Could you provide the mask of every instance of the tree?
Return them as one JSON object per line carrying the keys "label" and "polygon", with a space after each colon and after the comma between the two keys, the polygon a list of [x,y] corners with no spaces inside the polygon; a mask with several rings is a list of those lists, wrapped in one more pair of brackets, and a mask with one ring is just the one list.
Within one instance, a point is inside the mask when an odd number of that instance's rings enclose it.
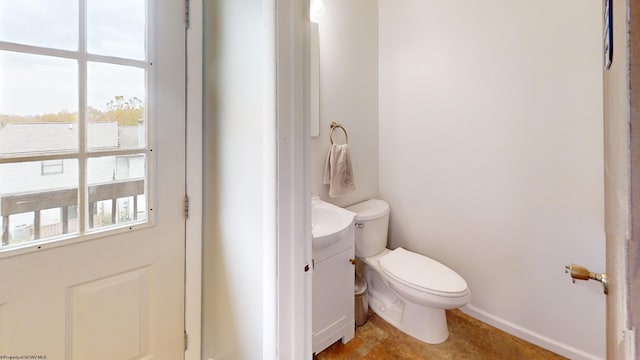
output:
{"label": "tree", "polygon": [[118,122],[119,126],[133,126],[138,124],[138,122],[144,118],[144,106],[142,100],[136,97],[133,97],[125,100],[124,96],[115,96],[114,99],[107,103],[107,111],[105,112],[90,108],[88,116],[89,121],[102,122],[108,122],[113,121]]}
{"label": "tree", "polygon": [[[106,112],[89,106],[87,109],[87,120],[90,122],[117,122],[119,126],[136,126],[140,120],[144,119],[144,104],[142,100],[136,97],[125,99],[126,97],[118,95],[106,104]],[[57,113],[50,113],[38,115],[23,116],[19,115],[8,115],[0,114],[0,128],[10,123],[75,123],[79,120],[77,112],[70,112],[67,110],[63,110]]]}

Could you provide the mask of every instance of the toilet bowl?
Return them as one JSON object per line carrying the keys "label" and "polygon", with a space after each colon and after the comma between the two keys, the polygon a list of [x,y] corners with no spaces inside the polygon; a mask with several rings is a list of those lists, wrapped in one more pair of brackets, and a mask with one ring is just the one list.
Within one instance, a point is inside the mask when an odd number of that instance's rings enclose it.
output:
{"label": "toilet bowl", "polygon": [[466,281],[452,269],[433,259],[407,250],[401,247],[392,250],[386,248],[389,213],[389,205],[382,200],[372,199],[346,208],[356,214],[356,236],[355,253],[365,265],[363,272],[368,284],[370,308],[383,319],[400,330],[426,343],[435,344],[444,342],[448,337],[448,330],[445,309],[459,308],[469,302],[471,295]]}

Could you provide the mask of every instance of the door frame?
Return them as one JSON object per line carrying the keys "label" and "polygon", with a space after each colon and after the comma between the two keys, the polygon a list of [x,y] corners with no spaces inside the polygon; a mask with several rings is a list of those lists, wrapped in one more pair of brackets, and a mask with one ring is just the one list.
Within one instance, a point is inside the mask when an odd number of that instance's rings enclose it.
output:
{"label": "door frame", "polygon": [[640,303],[637,299],[640,299],[640,232],[637,225],[640,225],[640,106],[640,78],[638,74],[640,70],[640,41],[640,6],[637,2],[629,1],[630,21],[629,33],[630,37],[630,65],[629,69],[630,85],[630,104],[631,112],[630,117],[631,131],[631,147],[630,151],[632,180],[631,195],[631,209],[632,215],[631,219],[632,235],[627,241],[626,247],[629,253],[629,262],[625,263],[628,273],[628,280],[626,284],[629,298],[637,301],[630,301],[629,316],[629,323],[631,331],[631,338],[628,345],[629,353],[636,359],[640,358]]}
{"label": "door frame", "polygon": [[626,248],[628,252],[628,262],[623,263],[627,270],[626,289],[628,293],[629,304],[628,313],[630,337],[628,347],[629,354],[636,359],[640,358],[640,302],[636,299],[640,299],[640,232],[638,228],[640,224],[640,109],[640,75],[640,41],[640,4],[633,1],[628,1],[629,21],[629,53],[630,57],[629,70],[630,109],[631,145],[630,149],[631,167],[631,237],[627,239]]}
{"label": "door frame", "polygon": [[185,299],[184,303],[186,344],[185,355],[186,360],[201,360],[202,290],[202,250],[203,234],[202,230],[203,222],[203,143],[202,139],[203,129],[203,5],[202,0],[188,0],[189,18],[189,25],[186,31],[186,132],[186,194],[188,198],[188,215],[186,220],[185,239]]}
{"label": "door frame", "polygon": [[605,202],[605,221],[607,264],[607,272],[610,278],[610,290],[607,299],[607,359],[631,359],[640,356],[635,344],[638,340],[638,334],[633,334],[640,324],[640,304],[629,300],[638,298],[638,289],[640,285],[639,260],[640,231],[632,224],[640,222],[640,129],[635,124],[640,124],[640,109],[636,104],[640,98],[640,81],[635,78],[635,73],[640,71],[640,65],[636,63],[640,58],[640,45],[635,38],[640,36],[640,5],[628,0],[622,2],[616,2],[613,7],[613,61],[611,67],[604,71],[604,90]]}
{"label": "door frame", "polygon": [[[309,0],[270,0],[264,2],[275,5],[275,86],[277,152],[276,157],[277,200],[276,217],[277,221],[276,256],[277,282],[276,307],[276,354],[264,354],[263,359],[312,359],[311,341],[312,337],[311,318],[312,263],[311,244],[310,127],[309,122],[310,110],[309,15]],[[266,318],[264,324],[268,326]]]}

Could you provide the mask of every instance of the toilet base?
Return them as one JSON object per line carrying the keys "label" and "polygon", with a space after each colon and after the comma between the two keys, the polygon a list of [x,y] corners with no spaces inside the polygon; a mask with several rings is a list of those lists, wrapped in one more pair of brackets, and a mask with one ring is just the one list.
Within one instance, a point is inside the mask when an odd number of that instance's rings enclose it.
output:
{"label": "toilet base", "polygon": [[449,335],[445,310],[437,308],[428,308],[405,301],[403,317],[403,331],[412,336],[420,340],[430,344],[438,344],[446,341]]}
{"label": "toilet base", "polygon": [[374,297],[369,297],[369,303],[370,307],[377,315],[390,324],[405,333],[419,340],[429,344],[439,344],[445,342],[449,335],[445,310],[436,308],[427,308],[407,301],[403,301],[397,304],[389,304]]}
{"label": "toilet base", "polygon": [[421,292],[405,286],[400,283],[390,281],[382,272],[379,264],[380,258],[392,251],[385,248],[381,253],[371,257],[363,259],[365,265],[363,270],[363,274],[368,283],[369,303],[372,310],[384,320],[405,333],[421,341],[431,344],[438,344],[446,341],[449,335],[445,309],[451,309],[458,308],[466,304],[470,298],[470,293],[468,289],[458,297],[439,296],[426,292]]}

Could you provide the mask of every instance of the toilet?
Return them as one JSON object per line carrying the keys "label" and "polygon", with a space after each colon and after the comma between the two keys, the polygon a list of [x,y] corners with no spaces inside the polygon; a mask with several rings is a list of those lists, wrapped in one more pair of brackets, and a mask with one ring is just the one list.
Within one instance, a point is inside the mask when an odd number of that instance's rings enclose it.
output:
{"label": "toilet", "polygon": [[355,254],[364,264],[363,274],[368,284],[370,308],[380,317],[403,332],[429,344],[443,343],[449,337],[445,309],[459,308],[469,302],[471,294],[466,282],[459,274],[437,261],[430,258],[407,250],[400,247],[392,250],[386,248],[390,207],[385,201],[372,199],[346,208],[356,214]]}

